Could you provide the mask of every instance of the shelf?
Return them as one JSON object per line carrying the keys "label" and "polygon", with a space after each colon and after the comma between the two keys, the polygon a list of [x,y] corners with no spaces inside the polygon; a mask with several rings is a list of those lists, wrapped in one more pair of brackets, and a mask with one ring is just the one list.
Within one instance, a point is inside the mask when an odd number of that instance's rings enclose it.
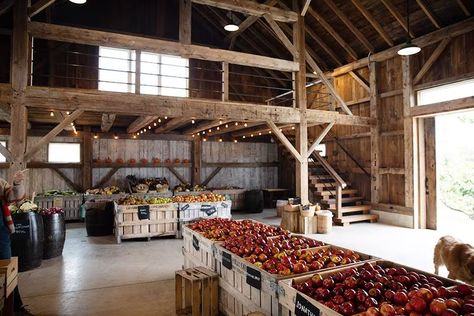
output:
{"label": "shelf", "polygon": [[180,167],[189,168],[193,165],[190,163],[158,163],[160,164],[152,163],[139,163],[141,162],[135,163],[117,163],[114,162],[110,163],[93,163],[92,166],[94,168],[163,168],[170,167],[178,168]]}

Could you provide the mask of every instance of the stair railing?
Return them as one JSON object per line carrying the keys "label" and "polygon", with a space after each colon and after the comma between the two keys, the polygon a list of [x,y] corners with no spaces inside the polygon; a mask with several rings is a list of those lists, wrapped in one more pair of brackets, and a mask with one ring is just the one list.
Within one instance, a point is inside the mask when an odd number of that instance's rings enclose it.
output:
{"label": "stair railing", "polygon": [[312,152],[310,156],[313,160],[318,161],[321,165],[336,183],[336,190],[335,194],[336,208],[336,217],[341,219],[342,215],[342,191],[347,185],[347,184],[332,167],[326,160],[317,153]]}

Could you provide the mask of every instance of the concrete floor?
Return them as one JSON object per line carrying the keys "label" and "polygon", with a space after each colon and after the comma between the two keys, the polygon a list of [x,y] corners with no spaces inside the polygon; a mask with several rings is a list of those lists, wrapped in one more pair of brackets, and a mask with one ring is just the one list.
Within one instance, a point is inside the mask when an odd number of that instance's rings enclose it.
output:
{"label": "concrete floor", "polygon": [[[171,239],[162,239],[149,241],[127,241],[117,246],[112,236],[104,237],[87,237],[83,224],[67,224],[67,239],[62,257],[44,261],[40,268],[20,274],[20,290],[25,302],[34,315],[174,315],[174,272],[182,267],[181,240]],[[374,255],[428,271],[433,271],[432,252],[438,238],[447,232],[474,244],[473,226],[467,225],[468,230],[463,230],[454,234],[449,227],[442,231],[414,230],[379,224],[360,223],[345,227],[334,227],[332,233],[325,235],[310,235],[316,239]],[[274,216],[276,210],[266,210],[259,214],[233,214],[234,218],[251,218],[271,224],[279,224],[280,218]]]}

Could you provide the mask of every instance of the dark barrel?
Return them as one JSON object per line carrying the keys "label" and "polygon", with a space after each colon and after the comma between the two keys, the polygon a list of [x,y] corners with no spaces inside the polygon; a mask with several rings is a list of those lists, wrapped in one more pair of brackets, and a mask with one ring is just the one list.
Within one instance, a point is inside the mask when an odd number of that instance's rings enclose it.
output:
{"label": "dark barrel", "polygon": [[30,270],[39,267],[41,264],[43,256],[43,240],[44,240],[42,216],[33,212],[29,212],[25,213],[19,213],[11,214],[15,225],[15,233],[11,235],[12,256],[17,256],[18,258],[19,271],[21,272]]}
{"label": "dark barrel", "polygon": [[114,206],[113,202],[105,203],[105,206],[100,208],[94,207],[86,209],[85,221],[86,225],[87,235],[90,236],[102,236],[114,234],[113,233],[114,211],[113,213]]}
{"label": "dark barrel", "polygon": [[264,203],[263,194],[262,190],[250,190],[245,192],[245,211],[248,213],[259,213],[263,211]]}
{"label": "dark barrel", "polygon": [[44,236],[43,255],[43,259],[48,259],[60,256],[62,255],[66,234],[66,230],[65,223],[64,214],[53,214],[49,215],[43,215]]}

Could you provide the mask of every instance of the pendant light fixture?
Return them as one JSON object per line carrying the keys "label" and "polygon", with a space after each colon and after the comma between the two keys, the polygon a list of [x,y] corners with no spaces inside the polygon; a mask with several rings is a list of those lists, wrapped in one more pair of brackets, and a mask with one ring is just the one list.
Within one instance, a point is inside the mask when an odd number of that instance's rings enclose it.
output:
{"label": "pendant light fixture", "polygon": [[421,48],[411,42],[410,33],[410,24],[409,15],[410,17],[409,8],[409,0],[406,0],[406,16],[407,32],[406,36],[407,38],[407,42],[399,49],[397,53],[402,56],[407,56],[416,54],[421,51]]}
{"label": "pendant light fixture", "polygon": [[71,2],[77,4],[83,4],[87,2],[87,0],[68,0]]}
{"label": "pendant light fixture", "polygon": [[234,32],[238,30],[239,30],[239,25],[238,27],[239,22],[237,17],[230,11],[229,11],[227,15],[228,19],[228,22],[224,27],[225,30],[230,32]]}

